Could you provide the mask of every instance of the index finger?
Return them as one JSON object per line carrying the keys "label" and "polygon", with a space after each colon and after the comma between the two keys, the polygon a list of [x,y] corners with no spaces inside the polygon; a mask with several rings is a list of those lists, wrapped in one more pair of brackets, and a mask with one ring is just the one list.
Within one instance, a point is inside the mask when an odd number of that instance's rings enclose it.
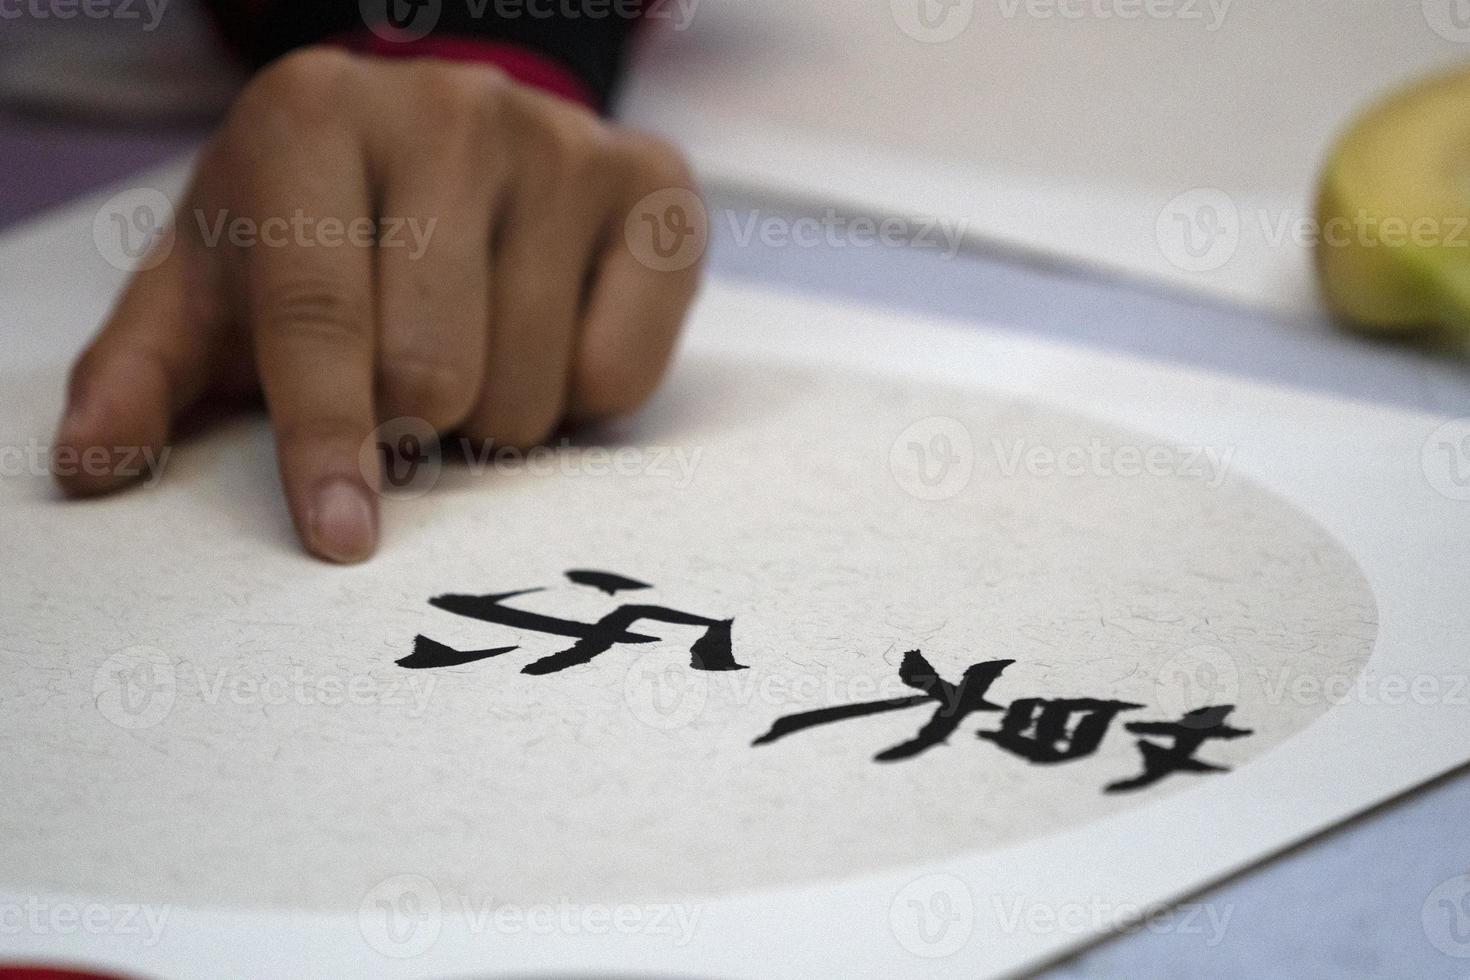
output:
{"label": "index finger", "polygon": [[374,354],[373,234],[361,235],[373,215],[361,147],[346,132],[317,132],[258,161],[251,178],[250,209],[257,224],[255,245],[245,251],[245,290],[261,388],[273,423],[282,483],[296,531],[310,552],[332,561],[349,562],[366,559],[376,547],[378,519],[377,473],[363,473],[358,452],[375,427]]}

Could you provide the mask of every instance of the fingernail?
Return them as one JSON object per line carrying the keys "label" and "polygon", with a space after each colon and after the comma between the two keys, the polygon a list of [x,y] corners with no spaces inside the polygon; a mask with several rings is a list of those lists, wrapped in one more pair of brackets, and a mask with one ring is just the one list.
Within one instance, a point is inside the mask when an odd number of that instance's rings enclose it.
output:
{"label": "fingernail", "polygon": [[376,528],[372,503],[361,486],[344,479],[336,479],[326,483],[316,491],[308,517],[308,532],[312,550],[326,559],[344,563],[361,561],[371,555],[376,542]]}

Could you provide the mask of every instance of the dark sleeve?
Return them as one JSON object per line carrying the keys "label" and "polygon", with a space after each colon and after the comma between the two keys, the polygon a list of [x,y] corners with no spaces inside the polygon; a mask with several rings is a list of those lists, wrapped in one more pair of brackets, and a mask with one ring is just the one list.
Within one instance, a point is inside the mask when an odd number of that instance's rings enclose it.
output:
{"label": "dark sleeve", "polygon": [[229,47],[253,66],[260,66],[299,46],[327,42],[382,56],[436,56],[494,63],[520,79],[604,110],[620,75],[627,46],[640,17],[642,0],[205,0]]}

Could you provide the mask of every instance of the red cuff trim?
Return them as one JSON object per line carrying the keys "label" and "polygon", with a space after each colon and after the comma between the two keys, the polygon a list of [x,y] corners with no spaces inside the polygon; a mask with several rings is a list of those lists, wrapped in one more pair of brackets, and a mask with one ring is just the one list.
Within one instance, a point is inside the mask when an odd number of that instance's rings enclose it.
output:
{"label": "red cuff trim", "polygon": [[484,39],[459,36],[428,36],[414,40],[396,41],[387,39],[374,32],[366,31],[333,39],[333,43],[359,53],[383,57],[436,57],[449,60],[478,62],[496,65],[515,80],[595,109],[597,101],[584,82],[560,63],[523,46]]}

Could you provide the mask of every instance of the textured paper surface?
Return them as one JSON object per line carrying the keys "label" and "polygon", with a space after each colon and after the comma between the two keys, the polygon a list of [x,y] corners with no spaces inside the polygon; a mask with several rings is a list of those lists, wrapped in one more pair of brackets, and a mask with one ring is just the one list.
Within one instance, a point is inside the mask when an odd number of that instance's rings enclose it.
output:
{"label": "textured paper surface", "polygon": [[1407,79],[1464,61],[1470,31],[1457,20],[1455,0],[1397,3],[1333,0],[1291,3],[1095,0],[991,0],[785,3],[778,0],[704,0],[684,19],[668,3],[631,75],[622,110],[632,121],[666,132],[688,147],[705,179],[866,214],[906,216],[911,238],[936,218],[962,227],[974,241],[1028,249],[1110,273],[1123,273],[1279,311],[1316,308],[1309,247],[1314,181],[1332,140],[1356,110]]}
{"label": "textured paper surface", "polygon": [[[42,478],[6,480],[0,534],[13,547],[51,556],[6,587],[0,617],[9,624],[2,697],[8,732],[49,732],[0,756],[0,783],[28,788],[0,813],[0,862],[14,884],[181,903],[353,910],[372,884],[405,866],[460,894],[489,891],[524,902],[703,895],[837,877],[1028,840],[1221,775],[1179,774],[1133,794],[1103,795],[1102,786],[1142,770],[1124,720],[1171,721],[1206,704],[1235,703],[1230,722],[1255,734],[1200,749],[1202,760],[1236,768],[1288,737],[1327,707],[1269,695],[1295,678],[1357,677],[1372,647],[1376,611],[1351,557],[1299,511],[1247,482],[1159,442],[1027,403],[851,375],[794,373],[754,362],[688,362],[645,424],[623,436],[641,455],[638,475],[588,473],[584,446],[534,464],[554,473],[447,471],[437,492],[389,507],[384,555],[345,572],[294,555],[271,486],[270,446],[260,423],[178,450],[177,467],[159,487],[77,507],[57,502]],[[901,654],[917,647],[949,679],[979,660],[1017,660],[989,692],[1000,705],[1024,697],[1087,697],[1136,703],[1091,758],[1035,766],[975,737],[999,718],[973,715],[947,743],[906,762],[875,764],[873,754],[914,734],[932,706],[844,722],[752,748],[778,715],[912,692],[896,678]],[[456,617],[426,604],[439,593],[496,593],[540,586],[516,606],[592,622],[621,601],[655,602],[734,622],[734,656],[748,671],[693,673],[687,650],[698,630],[649,628],[667,642],[609,650],[585,666],[539,677],[517,671],[568,641]],[[459,649],[521,645],[497,658],[431,672],[396,667],[420,632]],[[626,573],[656,588],[612,597],[563,579],[563,570],[589,567]],[[1009,462],[1037,450],[1095,452],[1096,467],[1075,474]],[[23,406],[50,404],[27,385],[10,386],[5,417],[30,432],[43,422]],[[951,434],[960,470],[912,454],[930,452],[930,429]],[[1155,476],[1103,461],[1157,446]],[[332,681],[361,695],[331,704]]]}

